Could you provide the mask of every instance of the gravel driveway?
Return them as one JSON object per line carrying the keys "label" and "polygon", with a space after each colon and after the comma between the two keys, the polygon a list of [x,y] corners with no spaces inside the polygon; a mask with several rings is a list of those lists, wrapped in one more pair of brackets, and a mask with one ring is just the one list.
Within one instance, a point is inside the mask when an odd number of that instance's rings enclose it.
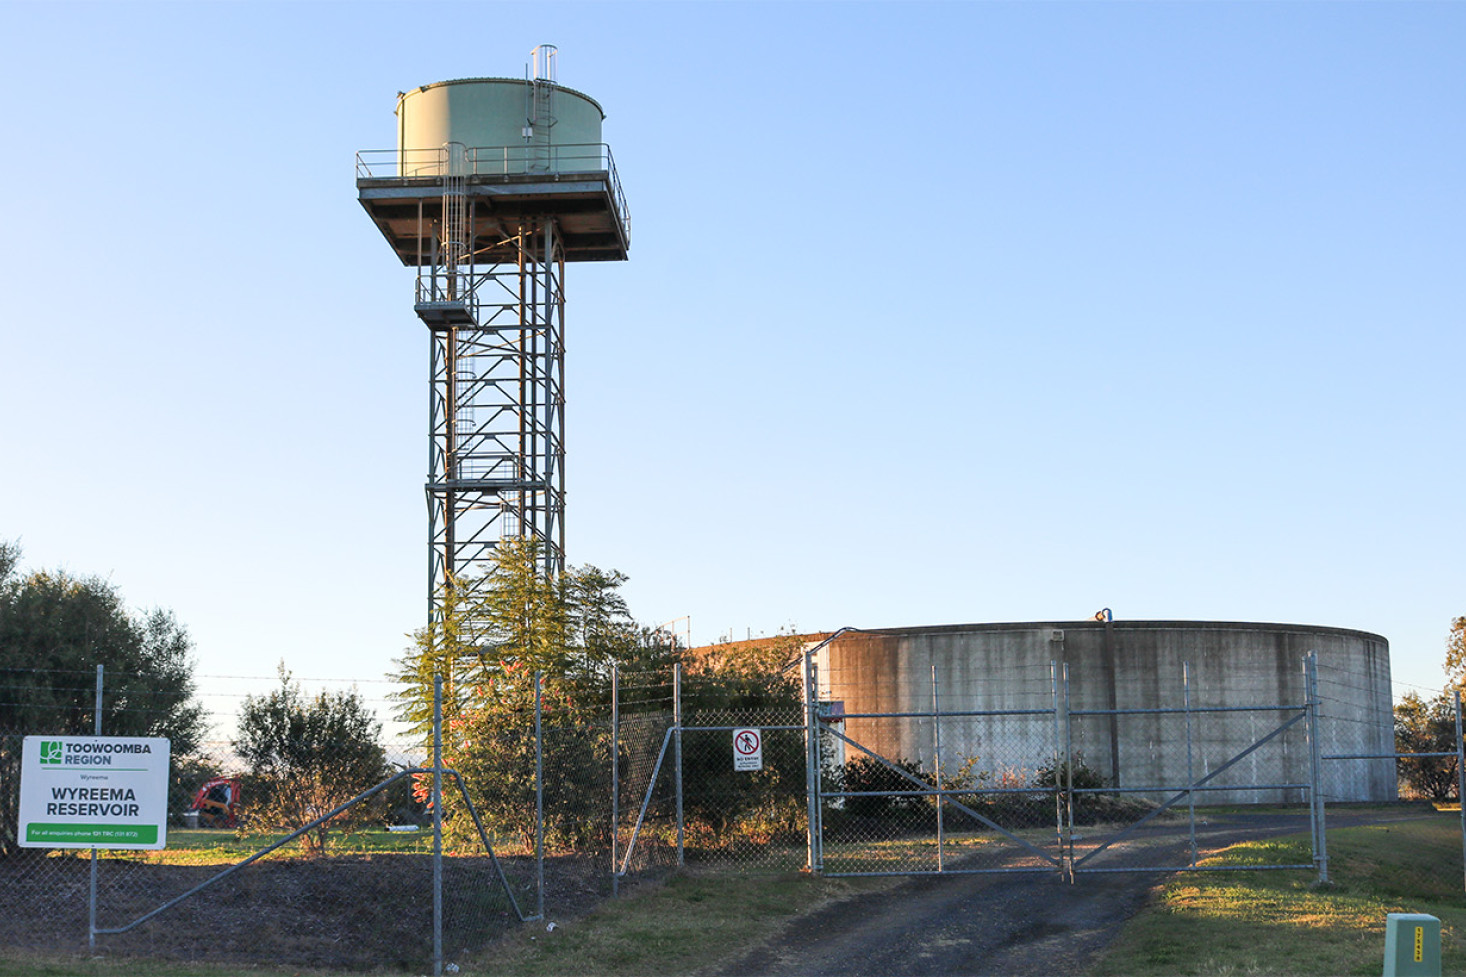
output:
{"label": "gravel driveway", "polygon": [[[891,888],[846,899],[798,919],[773,940],[709,971],[716,977],[799,975],[803,977],[907,977],[977,975],[1074,975],[1087,973],[1097,957],[1168,876],[1167,872],[1081,873],[1073,885],[1052,874],[916,876]],[[1198,845],[1204,854],[1242,841],[1308,831],[1307,817],[1229,815],[1198,825]],[[1183,824],[1148,832],[1145,841],[1116,847],[1112,864],[1184,865],[1189,847],[1189,829]]]}

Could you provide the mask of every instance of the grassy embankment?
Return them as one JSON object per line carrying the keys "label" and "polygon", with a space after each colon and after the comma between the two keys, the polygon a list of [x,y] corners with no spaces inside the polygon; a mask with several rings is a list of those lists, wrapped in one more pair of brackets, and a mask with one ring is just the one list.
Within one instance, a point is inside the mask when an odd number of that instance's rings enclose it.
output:
{"label": "grassy embankment", "polygon": [[[1330,885],[1319,887],[1309,878],[1293,872],[1205,873],[1174,876],[1161,887],[1149,907],[1129,924],[1097,968],[1097,974],[1142,977],[1202,975],[1378,975],[1382,970],[1385,916],[1392,912],[1426,913],[1441,918],[1444,973],[1466,972],[1466,896],[1463,891],[1460,815],[1450,813],[1374,826],[1329,830]],[[1259,865],[1307,862],[1311,857],[1307,837],[1245,844],[1228,852],[1229,861],[1248,860]]]}

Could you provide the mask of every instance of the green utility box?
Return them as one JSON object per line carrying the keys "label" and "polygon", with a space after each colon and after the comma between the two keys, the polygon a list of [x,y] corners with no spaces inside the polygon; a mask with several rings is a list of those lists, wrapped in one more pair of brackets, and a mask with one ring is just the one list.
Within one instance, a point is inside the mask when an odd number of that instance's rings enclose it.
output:
{"label": "green utility box", "polygon": [[1423,914],[1402,914],[1392,913],[1387,915],[1383,976],[1388,977],[1441,977],[1441,924],[1439,918]]}

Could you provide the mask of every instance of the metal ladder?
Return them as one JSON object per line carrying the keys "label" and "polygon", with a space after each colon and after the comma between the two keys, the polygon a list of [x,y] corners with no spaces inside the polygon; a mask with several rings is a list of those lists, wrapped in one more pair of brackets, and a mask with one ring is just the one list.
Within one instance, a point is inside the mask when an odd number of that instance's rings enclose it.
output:
{"label": "metal ladder", "polygon": [[552,171],[553,157],[551,131],[556,122],[553,102],[556,68],[556,48],[552,45],[540,45],[532,50],[531,55],[533,67],[527,128],[530,139],[529,171],[539,173]]}
{"label": "metal ladder", "polygon": [[462,143],[450,142],[443,146],[445,156],[441,230],[442,264],[445,280],[443,294],[435,297],[439,300],[460,301],[468,298],[470,270],[468,206],[466,184],[468,166],[467,149]]}

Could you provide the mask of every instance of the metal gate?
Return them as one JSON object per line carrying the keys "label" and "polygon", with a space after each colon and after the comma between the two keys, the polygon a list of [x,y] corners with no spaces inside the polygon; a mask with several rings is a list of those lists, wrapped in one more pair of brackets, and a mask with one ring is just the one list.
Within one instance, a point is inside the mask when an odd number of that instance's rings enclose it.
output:
{"label": "metal gate", "polygon": [[[1149,871],[1210,871],[1232,869],[1321,870],[1324,863],[1316,701],[1311,658],[1304,663],[1307,699],[1300,703],[1198,706],[1193,702],[1194,686],[1190,666],[1183,664],[1180,704],[1165,709],[1066,709],[1065,854],[1070,873]],[[1244,863],[1224,852],[1239,841],[1305,831],[1310,834],[1312,852],[1309,862]],[[1239,750],[1235,743],[1239,725],[1247,726],[1249,744]],[[1108,761],[1097,771],[1085,758],[1103,754]],[[1225,738],[1213,734],[1222,725],[1229,731]]]}
{"label": "metal gate", "polygon": [[[1049,873],[1063,870],[1063,839],[1059,831],[1063,797],[1052,773],[1060,764],[1061,729],[1058,709],[943,712],[937,677],[933,669],[931,711],[839,715],[815,710],[812,738],[818,757],[811,780],[811,865],[814,872],[831,876],[1005,873]],[[925,763],[887,755],[879,745],[901,729],[915,727]],[[954,754],[943,740],[992,745],[982,769],[970,758],[944,766],[944,758]],[[1051,690],[1056,704],[1059,690],[1056,681]]]}
{"label": "metal gate", "polygon": [[[965,710],[944,709],[939,674],[931,669],[929,709],[845,714],[838,703],[817,701],[812,651],[805,654],[804,711],[706,713],[684,718],[676,691],[672,725],[661,734],[654,766],[637,778],[616,821],[615,875],[622,878],[653,845],[682,865],[687,859],[780,869],[800,867],[828,876],[1012,873],[1056,873],[1072,881],[1078,874],[1133,871],[1312,870],[1328,879],[1320,774],[1316,664],[1311,654],[1304,662],[1304,702],[1272,704],[1197,704],[1191,667],[1183,665],[1172,707],[1073,709],[1067,665],[1052,663],[1042,681],[1043,695],[1027,694],[1026,708]],[[1225,852],[1241,841],[1306,832],[1311,852],[1264,864]],[[739,738],[762,743],[758,768],[739,766]]]}
{"label": "metal gate", "polygon": [[[1071,709],[1068,669],[1057,662],[1050,670],[1051,709],[943,711],[938,676],[933,668],[930,710],[851,714],[814,704],[809,716],[811,750],[810,865],[814,872],[831,876],[1057,872],[1071,880],[1086,872],[1266,870],[1314,870],[1327,879],[1327,861],[1319,780],[1316,678],[1312,656],[1304,662],[1306,700],[1295,704],[1196,705],[1190,666],[1183,666],[1177,705],[1154,709]],[[1224,850],[1240,841],[1305,831],[1311,839],[1311,859],[1263,864],[1228,857]],[[898,753],[887,744],[899,743],[918,755]],[[1249,743],[1237,750],[1239,726]]]}

